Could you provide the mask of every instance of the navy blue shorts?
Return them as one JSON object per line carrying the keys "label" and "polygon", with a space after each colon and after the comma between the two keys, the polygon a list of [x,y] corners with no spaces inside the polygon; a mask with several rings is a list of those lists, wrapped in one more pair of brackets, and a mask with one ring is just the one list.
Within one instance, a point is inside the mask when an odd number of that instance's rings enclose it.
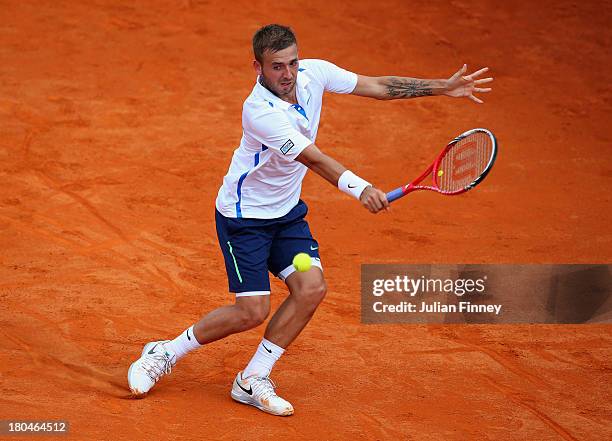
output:
{"label": "navy blue shorts", "polygon": [[312,236],[309,226],[305,219],[308,209],[306,204],[302,200],[286,215],[280,218],[272,219],[228,218],[215,211],[216,227],[219,242],[224,258],[229,285],[229,290],[238,296],[267,295],[271,292],[268,271],[283,280],[295,271],[292,262],[295,255],[301,252],[310,254],[313,266],[321,268],[318,243]]}

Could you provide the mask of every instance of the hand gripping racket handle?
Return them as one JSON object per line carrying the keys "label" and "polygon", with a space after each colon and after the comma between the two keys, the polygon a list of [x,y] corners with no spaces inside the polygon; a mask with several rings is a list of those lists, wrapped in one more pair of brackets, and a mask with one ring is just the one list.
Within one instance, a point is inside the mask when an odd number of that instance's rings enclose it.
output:
{"label": "hand gripping racket handle", "polygon": [[400,187],[386,194],[387,199],[390,203],[400,198],[405,195],[404,190],[403,192],[403,187]]}

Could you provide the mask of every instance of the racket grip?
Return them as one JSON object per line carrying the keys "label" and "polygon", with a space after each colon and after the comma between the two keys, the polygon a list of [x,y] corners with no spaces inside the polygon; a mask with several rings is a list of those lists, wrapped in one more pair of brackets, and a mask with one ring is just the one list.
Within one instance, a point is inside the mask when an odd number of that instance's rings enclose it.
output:
{"label": "racket grip", "polygon": [[400,187],[396,189],[386,194],[386,195],[388,202],[392,202],[404,196],[403,187]]}

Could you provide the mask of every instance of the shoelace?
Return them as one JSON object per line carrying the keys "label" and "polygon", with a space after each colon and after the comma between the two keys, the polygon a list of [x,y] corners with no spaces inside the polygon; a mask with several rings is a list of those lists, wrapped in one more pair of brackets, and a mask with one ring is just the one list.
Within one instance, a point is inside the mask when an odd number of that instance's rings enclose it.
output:
{"label": "shoelace", "polygon": [[257,394],[259,395],[260,399],[265,400],[269,399],[272,396],[276,396],[275,391],[276,386],[274,382],[270,378],[266,377],[257,377],[252,380],[253,387],[257,390]]}
{"label": "shoelace", "polygon": [[142,367],[146,373],[152,381],[157,382],[164,374],[168,374],[172,371],[172,366],[170,358],[164,353],[158,353],[147,356],[142,363]]}

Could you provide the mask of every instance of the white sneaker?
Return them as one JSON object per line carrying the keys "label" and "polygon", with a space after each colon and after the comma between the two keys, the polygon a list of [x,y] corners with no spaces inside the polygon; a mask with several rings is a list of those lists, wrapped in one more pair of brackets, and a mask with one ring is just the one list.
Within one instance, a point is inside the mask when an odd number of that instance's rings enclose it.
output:
{"label": "white sneaker", "polygon": [[288,416],[293,414],[294,410],[291,404],[277,395],[274,391],[276,387],[270,378],[253,376],[242,378],[242,372],[238,372],[232,387],[231,396],[235,401],[253,406],[268,413],[281,416]]}
{"label": "white sneaker", "polygon": [[145,395],[156,383],[163,376],[170,373],[176,361],[176,355],[170,352],[165,345],[169,340],[163,341],[148,342],[144,347],[140,358],[131,365],[128,371],[128,382],[130,389],[134,395]]}

